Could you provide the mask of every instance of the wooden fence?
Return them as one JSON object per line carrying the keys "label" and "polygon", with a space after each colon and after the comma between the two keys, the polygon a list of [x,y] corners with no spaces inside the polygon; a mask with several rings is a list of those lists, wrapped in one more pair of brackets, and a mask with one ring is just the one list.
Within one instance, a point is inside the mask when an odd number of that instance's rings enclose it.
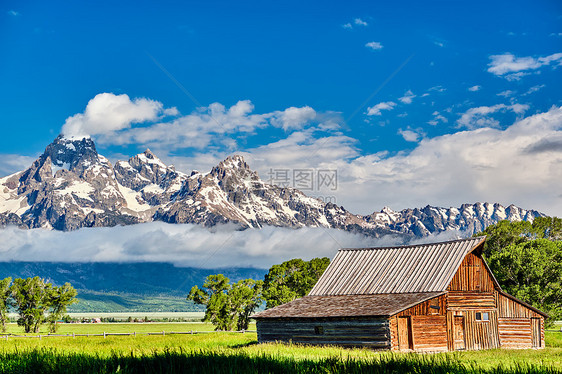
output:
{"label": "wooden fence", "polygon": [[240,331],[195,331],[177,332],[173,331],[147,332],[132,332],[110,333],[106,332],[95,334],[80,334],[76,333],[68,334],[41,334],[35,335],[31,334],[27,335],[5,334],[0,335],[0,341],[7,341],[11,338],[38,338],[40,341],[42,338],[59,337],[90,337],[103,336],[103,338],[111,336],[131,336],[135,337],[138,335],[163,335],[161,336],[170,335],[185,335],[208,334],[224,332],[237,333],[255,333],[257,330],[242,330]]}

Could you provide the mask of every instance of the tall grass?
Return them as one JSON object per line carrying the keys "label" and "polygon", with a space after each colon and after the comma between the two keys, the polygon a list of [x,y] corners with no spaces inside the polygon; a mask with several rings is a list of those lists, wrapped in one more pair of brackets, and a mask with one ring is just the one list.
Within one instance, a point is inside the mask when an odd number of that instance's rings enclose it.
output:
{"label": "tall grass", "polygon": [[549,373],[560,373],[558,369],[551,367],[528,365],[518,365],[514,367],[498,367],[487,369],[465,363],[457,357],[450,355],[443,356],[435,355],[407,355],[391,354],[381,355],[370,358],[358,359],[338,357],[331,357],[314,360],[309,359],[299,360],[289,357],[263,353],[256,355],[240,352],[236,353],[213,350],[187,351],[179,350],[167,350],[150,355],[136,356],[132,354],[114,354],[106,356],[58,352],[51,349],[36,349],[32,351],[0,353],[0,372],[5,373],[161,373],[351,373],[426,373],[431,374],[460,373],[472,374],[497,373],[516,374]]}

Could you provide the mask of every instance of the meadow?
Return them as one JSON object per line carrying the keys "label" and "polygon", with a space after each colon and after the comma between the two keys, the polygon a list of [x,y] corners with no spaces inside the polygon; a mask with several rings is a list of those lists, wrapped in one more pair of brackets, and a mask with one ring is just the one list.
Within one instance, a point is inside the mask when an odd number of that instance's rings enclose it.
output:
{"label": "meadow", "polygon": [[[87,334],[137,332],[136,336],[45,337],[46,331],[41,331],[41,340],[35,333],[23,338],[10,336],[7,340],[0,338],[0,372],[5,373],[142,373],[165,372],[232,373],[236,372],[253,373],[271,372],[333,373],[337,372],[356,373],[368,372],[383,373],[562,373],[562,333],[558,327],[546,333],[547,347],[542,350],[494,350],[420,355],[416,354],[379,352],[363,349],[346,349],[335,347],[317,347],[283,344],[256,344],[256,332],[236,333],[214,332],[212,324],[200,323],[112,323],[90,324],[63,324],[57,334]],[[198,331],[202,334],[149,335],[145,333],[158,331],[179,332]],[[10,323],[8,333],[23,335],[19,326]]]}

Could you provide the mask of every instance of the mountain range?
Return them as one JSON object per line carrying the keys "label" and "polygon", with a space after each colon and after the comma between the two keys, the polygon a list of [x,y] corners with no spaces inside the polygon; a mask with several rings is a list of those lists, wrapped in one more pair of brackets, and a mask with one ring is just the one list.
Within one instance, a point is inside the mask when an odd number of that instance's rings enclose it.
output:
{"label": "mountain range", "polygon": [[298,228],[303,227],[317,227],[334,228],[376,237],[390,234],[414,239],[449,230],[465,231],[467,235],[477,232],[500,220],[531,220],[544,214],[534,210],[526,210],[512,205],[505,207],[499,204],[486,203],[464,204],[458,208],[427,207],[394,211],[386,207],[367,216],[353,214],[341,206],[308,196],[297,189],[265,183],[240,155],[235,155],[225,159],[207,173],[194,171],[188,175],[163,162],[149,150],[131,157],[128,161],[119,161],[114,164],[98,153],[92,138],[68,138],[61,135],[45,148],[45,152],[26,169],[0,179],[0,226],[16,225],[22,228],[41,228],[67,231],[87,227],[101,227],[133,224],[152,221],[162,221],[170,223],[188,223],[211,226],[223,223],[234,223],[245,229],[269,226]]}

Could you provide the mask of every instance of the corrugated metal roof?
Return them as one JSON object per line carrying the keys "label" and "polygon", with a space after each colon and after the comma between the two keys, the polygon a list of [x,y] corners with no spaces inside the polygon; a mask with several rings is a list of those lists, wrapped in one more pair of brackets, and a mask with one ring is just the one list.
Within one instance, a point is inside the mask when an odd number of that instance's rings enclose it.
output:
{"label": "corrugated metal roof", "polygon": [[309,296],[389,294],[408,293],[440,292],[445,291],[466,255],[471,252],[485,241],[485,237],[471,238],[438,243],[378,248],[340,249],[331,263],[309,294]]}
{"label": "corrugated metal roof", "polygon": [[391,316],[417,304],[441,295],[446,292],[434,292],[430,293],[393,294],[373,295],[349,295],[327,296],[307,296],[279,306],[257,313],[251,317],[256,319],[265,318],[315,318],[338,317],[360,317]]}

